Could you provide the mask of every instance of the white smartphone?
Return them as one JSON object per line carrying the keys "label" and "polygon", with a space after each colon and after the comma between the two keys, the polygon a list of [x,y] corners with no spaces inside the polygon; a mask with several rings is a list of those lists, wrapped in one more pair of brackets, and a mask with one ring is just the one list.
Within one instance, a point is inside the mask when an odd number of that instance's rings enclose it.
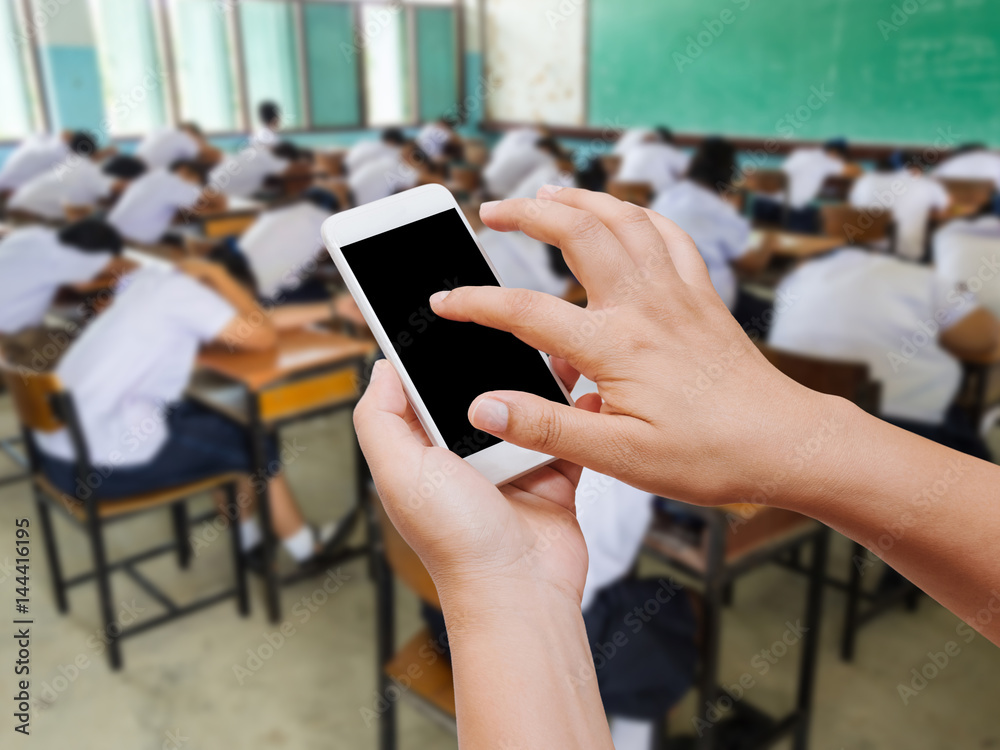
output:
{"label": "white smartphone", "polygon": [[433,444],[454,451],[496,485],[502,485],[553,461],[552,457],[509,444],[474,428],[468,420],[468,409],[475,398],[488,391],[503,390],[525,391],[567,405],[573,400],[552,369],[549,358],[508,333],[470,323],[459,323],[439,318],[430,309],[429,298],[433,293],[463,286],[501,286],[496,271],[450,192],[444,187],[433,183],[330,217],[321,228],[324,242],[385,356],[393,363],[412,407]]}

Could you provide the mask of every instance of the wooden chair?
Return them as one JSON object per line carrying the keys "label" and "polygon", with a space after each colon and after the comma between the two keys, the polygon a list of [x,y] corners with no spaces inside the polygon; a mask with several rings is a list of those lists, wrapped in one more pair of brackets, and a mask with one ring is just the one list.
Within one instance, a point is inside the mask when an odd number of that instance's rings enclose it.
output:
{"label": "wooden chair", "polygon": [[845,244],[872,246],[876,243],[887,242],[891,244],[893,236],[893,224],[890,212],[886,210],[861,209],[845,204],[829,204],[821,207],[821,231],[824,236],[840,238]]}
{"label": "wooden chair", "polygon": [[654,190],[650,183],[640,182],[625,182],[614,180],[608,182],[608,192],[614,197],[622,201],[625,201],[641,207],[649,207],[651,204]]}
{"label": "wooden chair", "polygon": [[490,156],[489,150],[484,141],[477,139],[464,139],[464,158],[466,163],[473,167],[482,168],[488,164]]}
{"label": "wooden chair", "polygon": [[456,165],[451,167],[450,176],[453,189],[470,195],[482,185],[482,176],[479,168],[468,164]]}
{"label": "wooden chair", "polygon": [[377,606],[377,633],[378,693],[386,702],[387,706],[380,716],[379,750],[396,750],[398,740],[396,702],[388,697],[395,687],[399,695],[435,722],[457,731],[454,682],[451,664],[435,649],[431,631],[427,628],[420,629],[402,648],[396,648],[394,582],[397,578],[425,604],[440,611],[441,604],[433,581],[417,555],[407,544],[390,521],[374,491],[371,513],[375,518],[369,529],[376,586]]}
{"label": "wooden chair", "polygon": [[[182,606],[174,601],[134,568],[136,564],[167,553],[177,553],[180,568],[188,568],[191,556],[186,501],[191,496],[218,489],[226,491],[226,514],[231,519],[238,518],[235,485],[239,475],[223,474],[193,483],[114,500],[99,500],[99,489],[70,496],[60,490],[42,473],[40,457],[31,437],[33,432],[52,433],[62,429],[67,430],[76,458],[77,486],[87,488],[89,480],[101,476],[93,466],[72,397],[61,385],[56,375],[19,369],[0,359],[0,373],[10,392],[22,429],[32,475],[31,481],[54,587],[57,608],[62,614],[68,611],[67,590],[73,586],[95,579],[97,583],[104,636],[107,641],[110,666],[116,670],[122,667],[120,640],[236,596],[239,614],[246,616],[249,612],[245,565],[240,546],[238,523],[230,522],[235,573],[235,587]],[[110,523],[160,508],[171,508],[175,540],[115,562],[108,562],[103,528]],[[86,532],[90,539],[94,563],[94,570],[68,579],[64,577],[50,513],[53,506]],[[111,572],[121,569],[165,609],[165,613],[124,629],[116,619],[111,588]]]}
{"label": "wooden chair", "polygon": [[968,212],[974,213],[993,201],[995,192],[995,184],[989,180],[967,180],[939,178],[939,182],[943,185],[951,197],[953,204],[957,206],[969,207]]}
{"label": "wooden chair", "polygon": [[780,170],[758,169],[744,175],[738,186],[750,192],[771,195],[779,194],[783,197],[787,194],[788,186],[788,177],[786,173]]}
{"label": "wooden chair", "polygon": [[831,202],[842,203],[847,201],[856,179],[855,177],[841,176],[833,176],[827,178],[821,187],[818,196],[818,200]]}
{"label": "wooden chair", "polygon": [[339,177],[344,175],[344,161],[347,153],[343,151],[331,151],[329,152],[316,152],[314,156],[314,162],[316,170],[325,173],[331,177]]}

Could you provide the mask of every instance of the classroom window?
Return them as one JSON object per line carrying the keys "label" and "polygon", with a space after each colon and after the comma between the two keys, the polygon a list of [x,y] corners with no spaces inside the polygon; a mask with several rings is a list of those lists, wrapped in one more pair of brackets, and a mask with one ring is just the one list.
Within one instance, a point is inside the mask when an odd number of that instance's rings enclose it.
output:
{"label": "classroom window", "polygon": [[410,14],[408,10],[394,5],[371,5],[362,6],[362,50],[365,68],[365,88],[367,107],[367,125],[378,126],[412,123],[414,119],[412,70],[410,58]]}
{"label": "classroom window", "polygon": [[363,125],[363,114],[360,108],[360,91],[358,69],[359,60],[358,49],[355,43],[355,8],[344,3],[308,2],[303,4],[303,23],[308,74],[309,107],[314,127],[349,127]]}
{"label": "classroom window", "polygon": [[299,51],[302,47],[298,34],[297,14],[302,9],[292,2],[269,0],[244,0],[238,6],[248,101],[254,113],[259,102],[270,100],[278,103],[282,113],[283,127],[302,128],[306,126],[303,108],[302,84],[303,78]]}
{"label": "classroom window", "polygon": [[0,3],[0,38],[3,42],[0,46],[0,91],[6,92],[3,105],[0,109],[0,140],[17,139],[41,129],[39,88],[36,73],[31,62],[31,44],[30,33],[14,2]]}
{"label": "classroom window", "polygon": [[207,132],[234,131],[244,127],[234,62],[234,25],[233,10],[237,3],[233,0],[169,0],[169,21],[179,106],[178,120],[194,120]]}
{"label": "classroom window", "polygon": [[105,103],[105,111],[110,133],[114,135],[136,135],[167,123],[167,77],[165,68],[159,56],[151,7],[148,3],[131,0],[91,0]]}

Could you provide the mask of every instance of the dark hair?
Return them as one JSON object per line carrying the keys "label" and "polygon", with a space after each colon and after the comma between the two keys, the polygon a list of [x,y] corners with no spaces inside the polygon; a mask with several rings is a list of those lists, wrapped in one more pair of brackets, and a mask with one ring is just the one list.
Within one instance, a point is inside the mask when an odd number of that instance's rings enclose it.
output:
{"label": "dark hair", "polygon": [[445,144],[442,150],[442,156],[451,162],[463,162],[465,158],[465,149],[462,143],[454,141],[450,141]]}
{"label": "dark hair", "polygon": [[169,171],[175,173],[180,170],[186,170],[195,174],[199,180],[200,184],[205,185],[208,177],[206,167],[202,164],[193,160],[182,159],[174,162],[169,166]]}
{"label": "dark hair", "polygon": [[269,125],[276,120],[280,118],[280,109],[276,102],[270,101],[266,101],[259,104],[258,109],[258,116],[260,123],[266,126]]}
{"label": "dark hair", "polygon": [[59,241],[63,244],[84,252],[109,252],[116,256],[120,255],[124,247],[124,240],[118,231],[104,219],[87,218],[69,225],[60,230],[58,234]]}
{"label": "dark hair", "polygon": [[881,158],[877,160],[875,167],[876,171],[881,172],[891,172],[902,168],[902,152],[897,151]]}
{"label": "dark hair", "polygon": [[601,192],[605,191],[608,179],[608,175],[602,159],[598,157],[594,157],[589,159],[585,167],[577,172],[576,181],[577,187],[595,192]]}
{"label": "dark hair", "polygon": [[386,128],[381,135],[381,140],[386,143],[401,146],[406,143],[406,138],[402,130],[398,128]]}
{"label": "dark hair", "polygon": [[332,192],[318,187],[311,187],[302,193],[302,199],[320,208],[333,213],[337,212],[340,208],[339,200]]}
{"label": "dark hair", "polygon": [[194,121],[188,121],[180,124],[180,129],[188,131],[193,135],[200,138],[203,134],[201,129]]}
{"label": "dark hair", "polygon": [[721,194],[731,185],[731,181],[736,169],[736,150],[733,144],[720,137],[711,137],[704,140],[691,161],[687,175],[688,179],[714,191]]}
{"label": "dark hair", "polygon": [[954,151],[954,155],[959,155],[974,152],[987,150],[987,146],[982,143],[966,143],[958,146]]}
{"label": "dark hair", "polygon": [[414,141],[411,141],[406,144],[411,148],[413,162],[420,164],[431,164],[431,160],[425,151]]}
{"label": "dark hair", "polygon": [[90,156],[96,151],[97,147],[96,141],[92,134],[86,131],[81,130],[73,132],[70,136],[68,146],[73,153],[83,156]]}
{"label": "dark hair", "polygon": [[556,138],[550,136],[537,139],[535,146],[539,150],[549,154],[556,158],[562,158],[564,154],[563,150]]}
{"label": "dark hair", "polygon": [[298,148],[295,144],[289,141],[281,141],[271,148],[272,153],[277,157],[291,161],[296,161],[304,156],[304,152]]}
{"label": "dark hair", "polygon": [[236,238],[230,237],[216,245],[207,255],[206,259],[222,266],[232,278],[256,296],[258,292],[258,282],[248,260],[238,246]]}
{"label": "dark hair", "polygon": [[829,139],[824,145],[822,150],[827,151],[832,151],[840,155],[841,157],[847,159],[849,147],[847,139],[842,138]]}
{"label": "dark hair", "polygon": [[671,144],[675,143],[675,137],[672,131],[666,127],[662,126],[655,129],[655,131],[662,143]]}
{"label": "dark hair", "polygon": [[146,164],[140,159],[134,156],[128,155],[116,155],[107,161],[101,171],[108,176],[120,179],[129,180],[134,179],[142,175],[146,170]]}

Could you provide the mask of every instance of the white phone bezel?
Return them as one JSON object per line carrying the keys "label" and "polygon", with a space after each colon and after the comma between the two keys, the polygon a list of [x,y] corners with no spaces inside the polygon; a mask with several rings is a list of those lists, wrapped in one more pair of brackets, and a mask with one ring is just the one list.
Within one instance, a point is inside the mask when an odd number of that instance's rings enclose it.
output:
{"label": "white phone bezel", "polygon": [[[434,421],[345,257],[340,248],[454,208],[501,286],[500,277],[450,191],[441,185],[430,184],[406,191],[372,203],[331,216],[322,225],[323,241],[384,355],[394,366],[401,380],[405,393],[421,424],[435,447],[449,448]],[[554,461],[552,456],[502,442],[463,458],[496,485],[500,486]],[[572,397],[554,371],[548,356],[538,353],[570,405],[574,404]]]}

